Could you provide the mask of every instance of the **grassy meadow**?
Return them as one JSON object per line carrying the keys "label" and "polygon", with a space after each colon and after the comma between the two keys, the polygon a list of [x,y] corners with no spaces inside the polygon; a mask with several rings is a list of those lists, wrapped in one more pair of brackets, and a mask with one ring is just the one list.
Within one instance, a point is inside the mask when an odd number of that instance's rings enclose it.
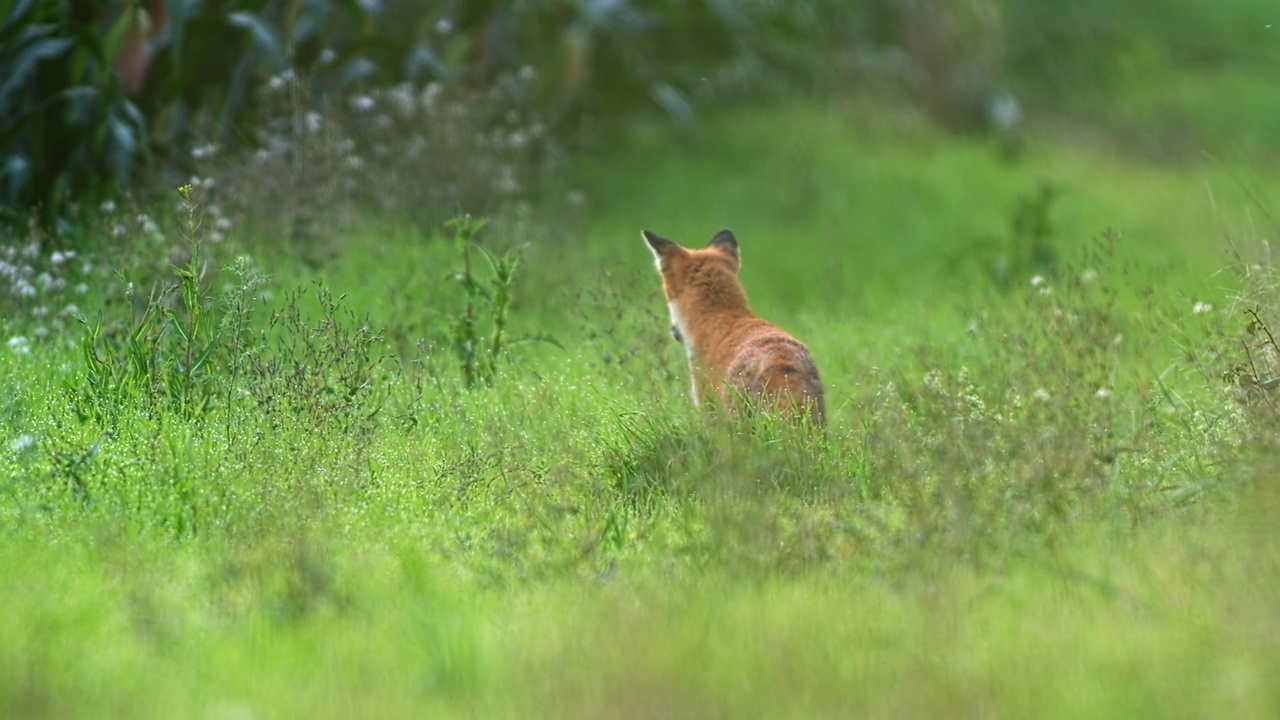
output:
{"label": "grassy meadow", "polygon": [[[323,262],[246,242],[204,275],[198,258],[117,254],[58,261],[66,298],[40,318],[10,317],[0,361],[0,716],[19,718],[760,717],[1276,717],[1280,712],[1280,493],[1274,379],[1280,375],[1280,300],[1265,239],[1275,239],[1280,187],[1266,161],[1153,163],[1114,148],[1033,132],[1016,147],[983,137],[952,137],[881,111],[835,102],[723,110],[683,137],[635,120],[572,161],[523,213],[494,220],[476,234],[373,216],[358,218]],[[724,226],[737,232],[752,307],[809,344],[826,382],[829,428],[809,437],[764,418],[742,424],[698,415],[641,227],[694,246]],[[180,211],[157,231],[169,238],[208,234]],[[148,288],[167,279],[179,289],[154,301]],[[95,264],[85,288],[73,289],[84,262]],[[193,195],[191,219],[207,211]]]}

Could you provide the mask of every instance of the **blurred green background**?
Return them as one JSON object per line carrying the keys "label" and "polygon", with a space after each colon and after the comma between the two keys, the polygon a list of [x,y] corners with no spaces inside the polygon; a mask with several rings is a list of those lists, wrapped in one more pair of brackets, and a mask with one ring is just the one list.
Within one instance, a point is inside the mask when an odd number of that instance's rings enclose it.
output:
{"label": "blurred green background", "polygon": [[1082,0],[1065,4],[1051,0],[695,0],[547,0],[539,2],[368,0],[116,0],[112,1],[6,0],[0,4],[0,152],[0,199],[10,223],[23,223],[34,207],[45,225],[68,220],[68,204],[128,190],[140,194],[192,171],[191,150],[212,143],[225,150],[261,145],[271,115],[259,91],[287,71],[302,79],[291,112],[335,112],[356,94],[409,82],[417,89],[431,82],[500,96],[504,108],[546,123],[562,147],[571,150],[628,118],[649,114],[686,131],[725,106],[842,97],[862,108],[897,109],[953,133],[995,133],[1007,137],[1011,154],[1026,132],[1048,132],[1086,148],[1102,147],[1160,162],[1205,163],[1205,152],[1224,161],[1272,162],[1280,146],[1280,45],[1275,6],[1266,0]]}

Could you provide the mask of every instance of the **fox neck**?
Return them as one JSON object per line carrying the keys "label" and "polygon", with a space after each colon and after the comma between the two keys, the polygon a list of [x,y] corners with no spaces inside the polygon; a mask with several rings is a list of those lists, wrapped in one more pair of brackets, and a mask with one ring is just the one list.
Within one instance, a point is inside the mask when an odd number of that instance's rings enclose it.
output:
{"label": "fox neck", "polygon": [[[672,324],[678,333],[681,341],[684,346],[691,365],[709,348],[720,343],[725,335],[729,334],[737,321],[754,317],[744,298],[734,298],[735,302],[721,303],[679,303],[674,300],[668,302]],[[700,320],[695,325],[688,322],[692,316]]]}

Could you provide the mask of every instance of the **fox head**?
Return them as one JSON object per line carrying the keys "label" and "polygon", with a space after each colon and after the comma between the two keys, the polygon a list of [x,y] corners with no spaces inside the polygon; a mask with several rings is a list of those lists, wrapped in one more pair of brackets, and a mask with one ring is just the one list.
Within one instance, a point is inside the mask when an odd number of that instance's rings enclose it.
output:
{"label": "fox head", "polygon": [[673,337],[689,345],[689,332],[688,319],[708,316],[717,312],[746,310],[747,304],[745,292],[737,276],[740,265],[739,245],[732,232],[726,229],[715,234],[704,249],[688,249],[646,230],[641,233],[653,253],[663,284],[664,293],[671,315]]}

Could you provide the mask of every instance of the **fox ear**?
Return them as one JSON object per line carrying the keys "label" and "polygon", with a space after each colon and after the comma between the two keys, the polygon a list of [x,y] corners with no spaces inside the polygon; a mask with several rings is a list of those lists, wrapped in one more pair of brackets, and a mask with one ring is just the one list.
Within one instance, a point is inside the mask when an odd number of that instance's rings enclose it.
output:
{"label": "fox ear", "polygon": [[645,240],[653,253],[659,269],[661,271],[664,265],[665,259],[675,250],[679,248],[677,244],[671,241],[661,237],[647,230],[642,230],[642,236]]}
{"label": "fox ear", "polygon": [[722,229],[711,239],[707,246],[709,248],[717,248],[731,256],[735,262],[735,265],[740,265],[740,256],[738,243],[733,233],[727,229]]}

